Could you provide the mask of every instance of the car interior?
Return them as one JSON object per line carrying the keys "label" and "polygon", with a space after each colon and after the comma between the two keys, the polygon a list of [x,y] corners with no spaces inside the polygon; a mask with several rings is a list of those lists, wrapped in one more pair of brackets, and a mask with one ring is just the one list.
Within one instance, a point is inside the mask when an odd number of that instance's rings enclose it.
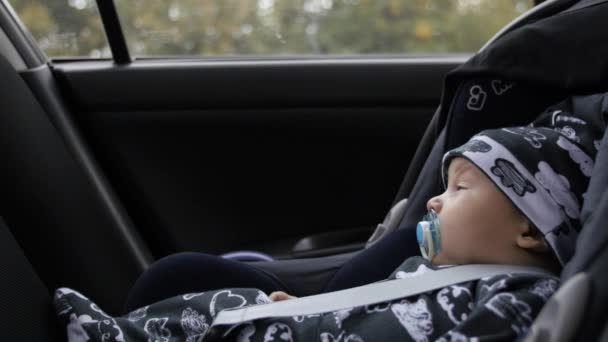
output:
{"label": "car interior", "polygon": [[[482,64],[500,57],[501,46],[532,24],[551,18],[557,22],[567,13],[595,16],[607,14],[608,0],[545,0],[502,29],[473,57],[462,55],[438,58],[328,58],[225,60],[132,59],[120,47],[121,36],[110,25],[120,28],[111,2],[98,1],[114,59],[49,61],[5,0],[0,3],[0,190],[0,267],[2,271],[0,309],[7,341],[65,341],[65,330],[56,324],[50,298],[55,288],[66,286],[80,290],[112,314],[123,314],[122,306],[131,286],[153,261],[177,252],[194,251],[227,256],[272,272],[299,295],[316,294],[344,264],[390,237],[390,233],[415,221],[440,179],[430,180],[445,149],[459,145],[480,129],[528,121],[531,114],[568,95],[608,92],[608,50],[594,45],[597,58],[581,48],[570,56],[529,69],[538,60],[519,58],[524,74],[514,67],[509,75],[527,80],[521,94],[527,110],[510,115],[522,103],[504,104],[499,115],[472,118],[453,111],[463,101],[460,92],[473,82],[491,82],[494,76]],[[540,315],[527,338],[538,340],[608,340],[608,322],[601,304],[607,302],[608,233],[600,220],[608,216],[608,199],[603,196],[608,180],[595,170],[585,208],[592,213],[581,235],[575,257],[562,272],[564,283],[547,312]],[[600,25],[581,33],[587,39],[581,46],[605,41],[608,31]],[[561,63],[570,65],[584,57],[587,62],[549,78]],[[608,168],[606,147],[598,155],[596,170]],[[552,40],[545,51],[531,56],[551,56]],[[514,47],[513,56],[525,55],[523,46]],[[577,26],[567,21],[561,31]]]}

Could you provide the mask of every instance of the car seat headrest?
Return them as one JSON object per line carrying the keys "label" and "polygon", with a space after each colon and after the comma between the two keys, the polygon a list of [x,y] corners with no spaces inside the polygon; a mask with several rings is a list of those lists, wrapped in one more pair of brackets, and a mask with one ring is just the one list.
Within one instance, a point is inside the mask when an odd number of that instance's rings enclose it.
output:
{"label": "car seat headrest", "polygon": [[481,77],[468,80],[459,86],[451,105],[451,109],[446,128],[446,140],[445,151],[450,150],[463,144],[476,134],[483,130],[514,126],[523,126],[530,123],[547,107],[563,99],[566,95],[554,89],[543,88],[536,85],[496,78]]}
{"label": "car seat headrest", "polygon": [[591,264],[600,251],[608,245],[608,229],[606,229],[606,221],[608,214],[608,184],[608,134],[605,134],[600,144],[592,175],[581,211],[581,222],[583,227],[577,241],[575,254],[568,264],[564,268],[562,274],[562,279],[567,279]]}
{"label": "car seat headrest", "polygon": [[533,116],[566,96],[608,92],[608,47],[605,31],[596,29],[604,26],[605,19],[608,15],[608,1],[578,1],[569,8],[563,9],[559,15],[554,15],[531,22],[505,34],[474,56],[468,61],[447,75],[444,85],[438,128],[448,127],[447,140],[447,150],[459,146],[480,130],[500,127],[508,124],[530,122]]}

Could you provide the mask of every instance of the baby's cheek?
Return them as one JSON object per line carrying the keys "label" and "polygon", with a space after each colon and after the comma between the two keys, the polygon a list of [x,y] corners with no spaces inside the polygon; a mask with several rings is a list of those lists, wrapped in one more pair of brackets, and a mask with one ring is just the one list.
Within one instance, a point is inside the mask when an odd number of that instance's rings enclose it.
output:
{"label": "baby's cheek", "polygon": [[444,263],[461,263],[467,260],[468,251],[472,248],[466,232],[455,229],[448,229],[451,227],[446,227],[446,229],[442,230],[442,249],[439,255],[441,256],[440,260]]}
{"label": "baby's cheek", "polygon": [[442,226],[441,233],[441,247],[438,254],[432,260],[434,264],[446,264],[452,254],[453,247],[452,246],[452,241],[449,231]]}

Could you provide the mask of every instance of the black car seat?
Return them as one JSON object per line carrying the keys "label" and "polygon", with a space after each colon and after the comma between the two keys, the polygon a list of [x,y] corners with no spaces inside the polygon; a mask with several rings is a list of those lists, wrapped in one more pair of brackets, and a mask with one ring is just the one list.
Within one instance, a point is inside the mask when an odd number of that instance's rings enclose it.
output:
{"label": "black car seat", "polygon": [[[581,220],[583,228],[578,238],[575,255],[562,271],[562,285],[560,289],[545,306],[535,322],[528,337],[529,341],[558,340],[595,341],[601,337],[603,342],[608,340],[608,317],[605,306],[608,301],[608,288],[606,284],[608,280],[608,230],[606,224],[608,220],[608,155],[608,134],[604,134],[596,159],[592,176],[581,212]],[[608,99],[604,106],[608,110]]]}
{"label": "black car seat", "polygon": [[53,309],[49,292],[38,276],[18,245],[2,219],[0,217],[0,271],[3,276],[0,282],[0,313],[0,326],[2,333],[2,340],[9,341],[60,341],[65,340],[63,329],[58,329],[56,315]]}

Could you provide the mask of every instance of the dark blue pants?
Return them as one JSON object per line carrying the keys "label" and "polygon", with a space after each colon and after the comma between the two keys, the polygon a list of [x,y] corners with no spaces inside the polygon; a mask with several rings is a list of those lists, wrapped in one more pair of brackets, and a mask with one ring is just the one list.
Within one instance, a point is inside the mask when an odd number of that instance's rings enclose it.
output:
{"label": "dark blue pants", "polygon": [[184,252],[167,256],[155,262],[141,275],[132,288],[128,296],[125,306],[125,311],[129,312],[140,307],[180,294],[232,287],[250,287],[257,288],[267,293],[280,290],[289,291],[275,276],[262,270],[241,262],[225,259],[221,257],[202,253],[190,252]]}
{"label": "dark blue pants", "polygon": [[[280,290],[290,292],[288,288],[275,276],[249,264],[222,258],[217,256],[192,252],[185,252],[168,256],[158,260],[138,279],[129,294],[125,306],[125,312],[180,294],[232,287],[250,287],[257,288],[267,293]],[[334,291],[361,285],[384,279],[408,257],[420,253],[415,241],[415,224],[413,229],[402,229],[394,232],[380,241],[370,248],[363,251],[344,264],[336,273],[326,286],[323,292]]]}

